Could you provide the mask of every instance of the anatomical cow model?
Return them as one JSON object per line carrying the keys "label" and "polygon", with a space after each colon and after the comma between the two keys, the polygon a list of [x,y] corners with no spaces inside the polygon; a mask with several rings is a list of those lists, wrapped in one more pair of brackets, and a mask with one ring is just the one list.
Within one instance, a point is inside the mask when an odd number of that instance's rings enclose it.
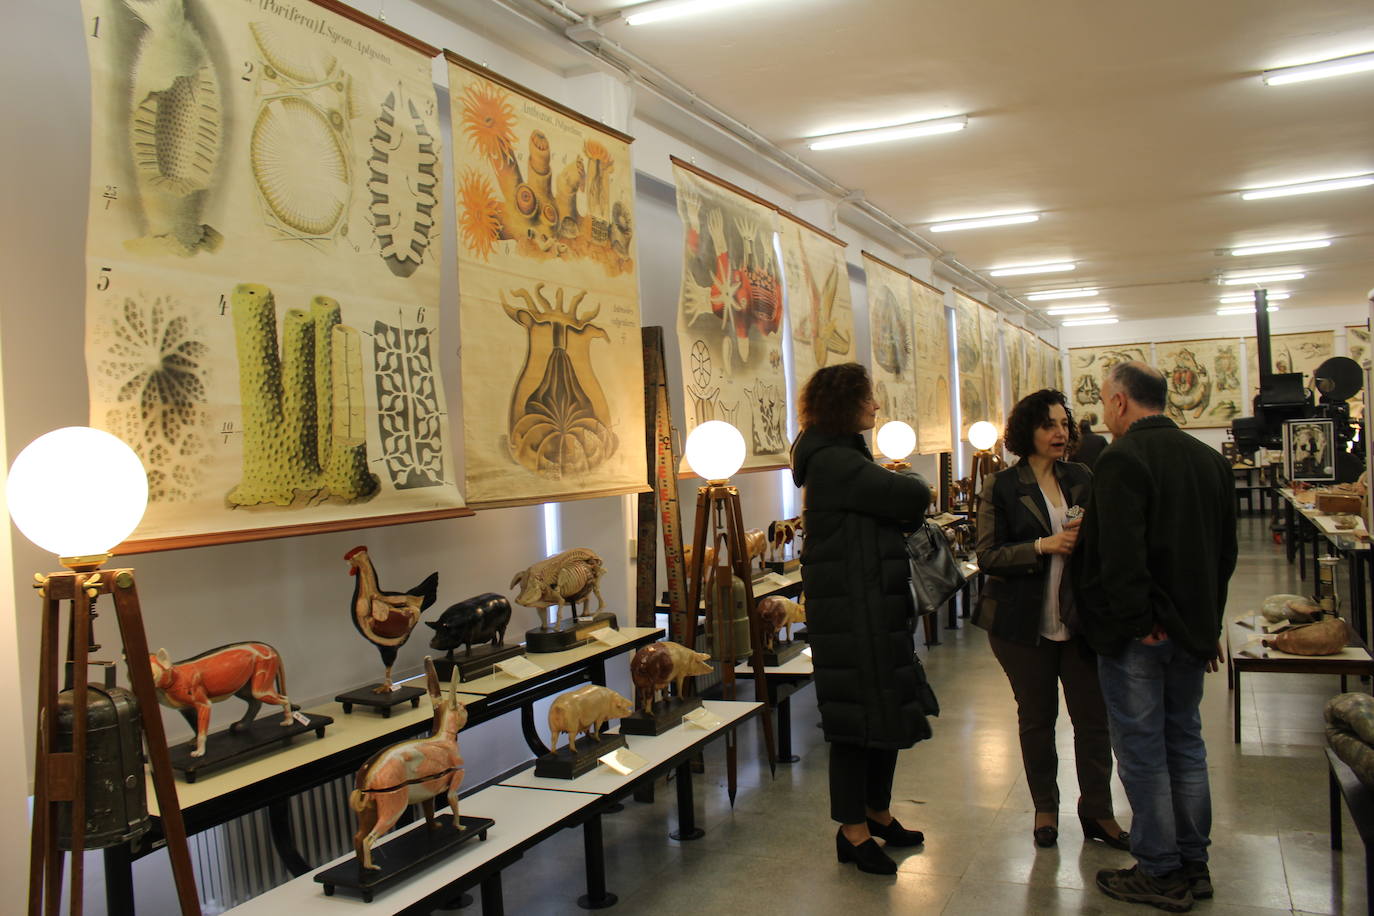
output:
{"label": "anatomical cow model", "polygon": [[445,695],[431,659],[426,656],[425,665],[428,692],[434,709],[434,724],[430,737],[399,742],[377,752],[357,771],[354,790],[350,795],[350,806],[358,814],[359,826],[354,838],[355,851],[362,870],[377,869],[372,860],[371,849],[376,840],[392,828],[409,804],[421,803],[429,830],[441,826],[435,819],[435,797],[444,794],[453,813],[454,823],[458,824],[458,790],[463,780],[464,766],[457,744],[457,734],[467,721],[467,710],[457,696],[457,677],[453,681],[449,693]]}

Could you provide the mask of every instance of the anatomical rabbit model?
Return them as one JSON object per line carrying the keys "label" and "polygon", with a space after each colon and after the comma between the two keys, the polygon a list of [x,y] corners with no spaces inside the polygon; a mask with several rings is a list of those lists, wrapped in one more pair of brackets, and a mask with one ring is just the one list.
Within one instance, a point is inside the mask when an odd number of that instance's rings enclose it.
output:
{"label": "anatomical rabbit model", "polygon": [[425,665],[428,692],[434,709],[434,723],[430,737],[399,742],[377,752],[357,771],[354,790],[350,795],[350,805],[358,815],[359,825],[354,837],[354,847],[362,869],[379,869],[372,863],[371,849],[376,840],[391,829],[408,805],[421,803],[429,830],[440,826],[435,819],[435,797],[445,794],[453,815],[453,824],[458,825],[458,790],[463,780],[464,764],[457,745],[456,735],[467,722],[467,710],[456,694],[459,675],[455,668],[449,693],[445,695],[431,659],[427,655]]}

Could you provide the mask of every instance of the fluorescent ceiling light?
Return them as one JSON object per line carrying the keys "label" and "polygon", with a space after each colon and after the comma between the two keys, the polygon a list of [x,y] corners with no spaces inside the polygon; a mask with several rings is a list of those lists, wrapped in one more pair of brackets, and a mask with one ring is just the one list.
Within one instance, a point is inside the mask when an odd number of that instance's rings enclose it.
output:
{"label": "fluorescent ceiling light", "polygon": [[1263,71],[1261,77],[1268,86],[1280,85],[1374,70],[1374,52],[1367,52],[1316,62],[1288,67],[1277,68]]}
{"label": "fluorescent ceiling light", "polygon": [[1233,256],[1245,256],[1329,247],[1331,243],[1331,238],[1315,238],[1317,239],[1292,240],[1255,246],[1248,246],[1231,249],[1229,253]]}
{"label": "fluorescent ceiling light", "polygon": [[[1242,295],[1229,295],[1220,297],[1218,301],[1223,304],[1230,303],[1249,303],[1253,304],[1254,299],[1253,294],[1246,294]],[[1291,297],[1289,292],[1269,292],[1267,295],[1267,301],[1285,300]]]}
{"label": "fluorescent ceiling light", "polygon": [[942,232],[1028,223],[1039,221],[1040,214],[1036,212],[1021,212],[1019,213],[995,214],[982,217],[943,221],[930,224],[928,229],[932,232]]}
{"label": "fluorescent ceiling light", "polygon": [[[1221,316],[1255,314],[1256,310],[1253,304],[1249,306],[1237,306],[1221,308],[1216,309],[1216,315]],[[1268,312],[1277,312],[1279,307],[1270,305],[1266,308]]]}
{"label": "fluorescent ceiling light", "polygon": [[1363,187],[1374,185],[1374,172],[1358,175],[1279,185],[1262,186],[1241,191],[1241,199],[1248,200],[1264,199]]}
{"label": "fluorescent ceiling light", "polygon": [[1080,306],[1067,306],[1050,308],[1045,310],[1045,314],[1053,316],[1062,315],[1085,314],[1093,314],[1110,312],[1110,305],[1082,305]]}
{"label": "fluorescent ceiling light", "polygon": [[966,116],[951,117],[920,121],[885,127],[871,128],[824,135],[812,139],[808,143],[810,150],[825,150],[899,140],[915,137],[953,132],[965,129],[969,120]]}
{"label": "fluorescent ceiling light", "polygon": [[1225,276],[1219,279],[1222,285],[1253,285],[1268,282],[1291,281],[1302,280],[1307,275],[1299,269],[1277,269],[1270,272],[1265,272]]}
{"label": "fluorescent ceiling light", "polygon": [[1008,265],[991,269],[988,274],[994,277],[1069,271],[1076,269],[1076,262],[1045,262],[1015,265]]}
{"label": "fluorescent ceiling light", "polygon": [[1097,318],[1072,319],[1061,322],[1061,326],[1065,327],[1076,326],[1105,325],[1115,324],[1119,321],[1116,317],[1101,317]]}
{"label": "fluorescent ceiling light", "polygon": [[663,0],[659,2],[638,3],[620,10],[620,15],[628,25],[634,26],[650,24],[723,9],[741,5],[750,0]]}
{"label": "fluorescent ceiling light", "polygon": [[1099,290],[1095,288],[1072,288],[1051,290],[1032,293],[1025,296],[1028,301],[1050,301],[1063,299],[1092,297],[1098,295]]}

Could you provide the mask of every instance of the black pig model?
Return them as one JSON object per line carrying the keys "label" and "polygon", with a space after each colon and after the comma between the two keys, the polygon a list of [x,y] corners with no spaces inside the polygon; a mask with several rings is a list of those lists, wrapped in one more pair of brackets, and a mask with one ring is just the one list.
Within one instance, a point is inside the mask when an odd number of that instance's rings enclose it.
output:
{"label": "black pig model", "polygon": [[471,655],[473,644],[491,641],[493,647],[501,645],[511,616],[511,605],[505,596],[495,593],[484,593],[455,604],[445,610],[438,621],[425,621],[435,632],[430,644],[431,649],[448,651],[451,657],[453,649],[466,645],[466,655]]}

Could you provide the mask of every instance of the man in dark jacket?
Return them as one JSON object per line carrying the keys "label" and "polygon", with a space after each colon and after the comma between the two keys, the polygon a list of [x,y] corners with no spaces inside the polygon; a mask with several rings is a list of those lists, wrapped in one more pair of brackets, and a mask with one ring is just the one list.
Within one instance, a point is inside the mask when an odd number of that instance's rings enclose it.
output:
{"label": "man in dark jacket", "polygon": [[1116,439],[1097,461],[1090,503],[1082,528],[1080,613],[1084,633],[1099,655],[1099,676],[1110,719],[1113,747],[1132,808],[1131,847],[1138,864],[1130,869],[1099,871],[1096,884],[1111,897],[1182,912],[1197,898],[1213,896],[1207,865],[1211,809],[1200,709],[1204,672],[1215,670],[1228,584],[1237,556],[1232,473],[1220,454],[1183,431],[1164,415],[1166,384],[1163,374],[1141,362],[1115,365],[1101,387],[1106,423]]}
{"label": "man in dark jacket", "polygon": [[1080,432],[1078,445],[1070,460],[1086,465],[1090,470],[1094,468],[1096,461],[1108,444],[1106,438],[1092,431],[1092,427],[1096,422],[1095,414],[1089,414],[1080,421]]}

